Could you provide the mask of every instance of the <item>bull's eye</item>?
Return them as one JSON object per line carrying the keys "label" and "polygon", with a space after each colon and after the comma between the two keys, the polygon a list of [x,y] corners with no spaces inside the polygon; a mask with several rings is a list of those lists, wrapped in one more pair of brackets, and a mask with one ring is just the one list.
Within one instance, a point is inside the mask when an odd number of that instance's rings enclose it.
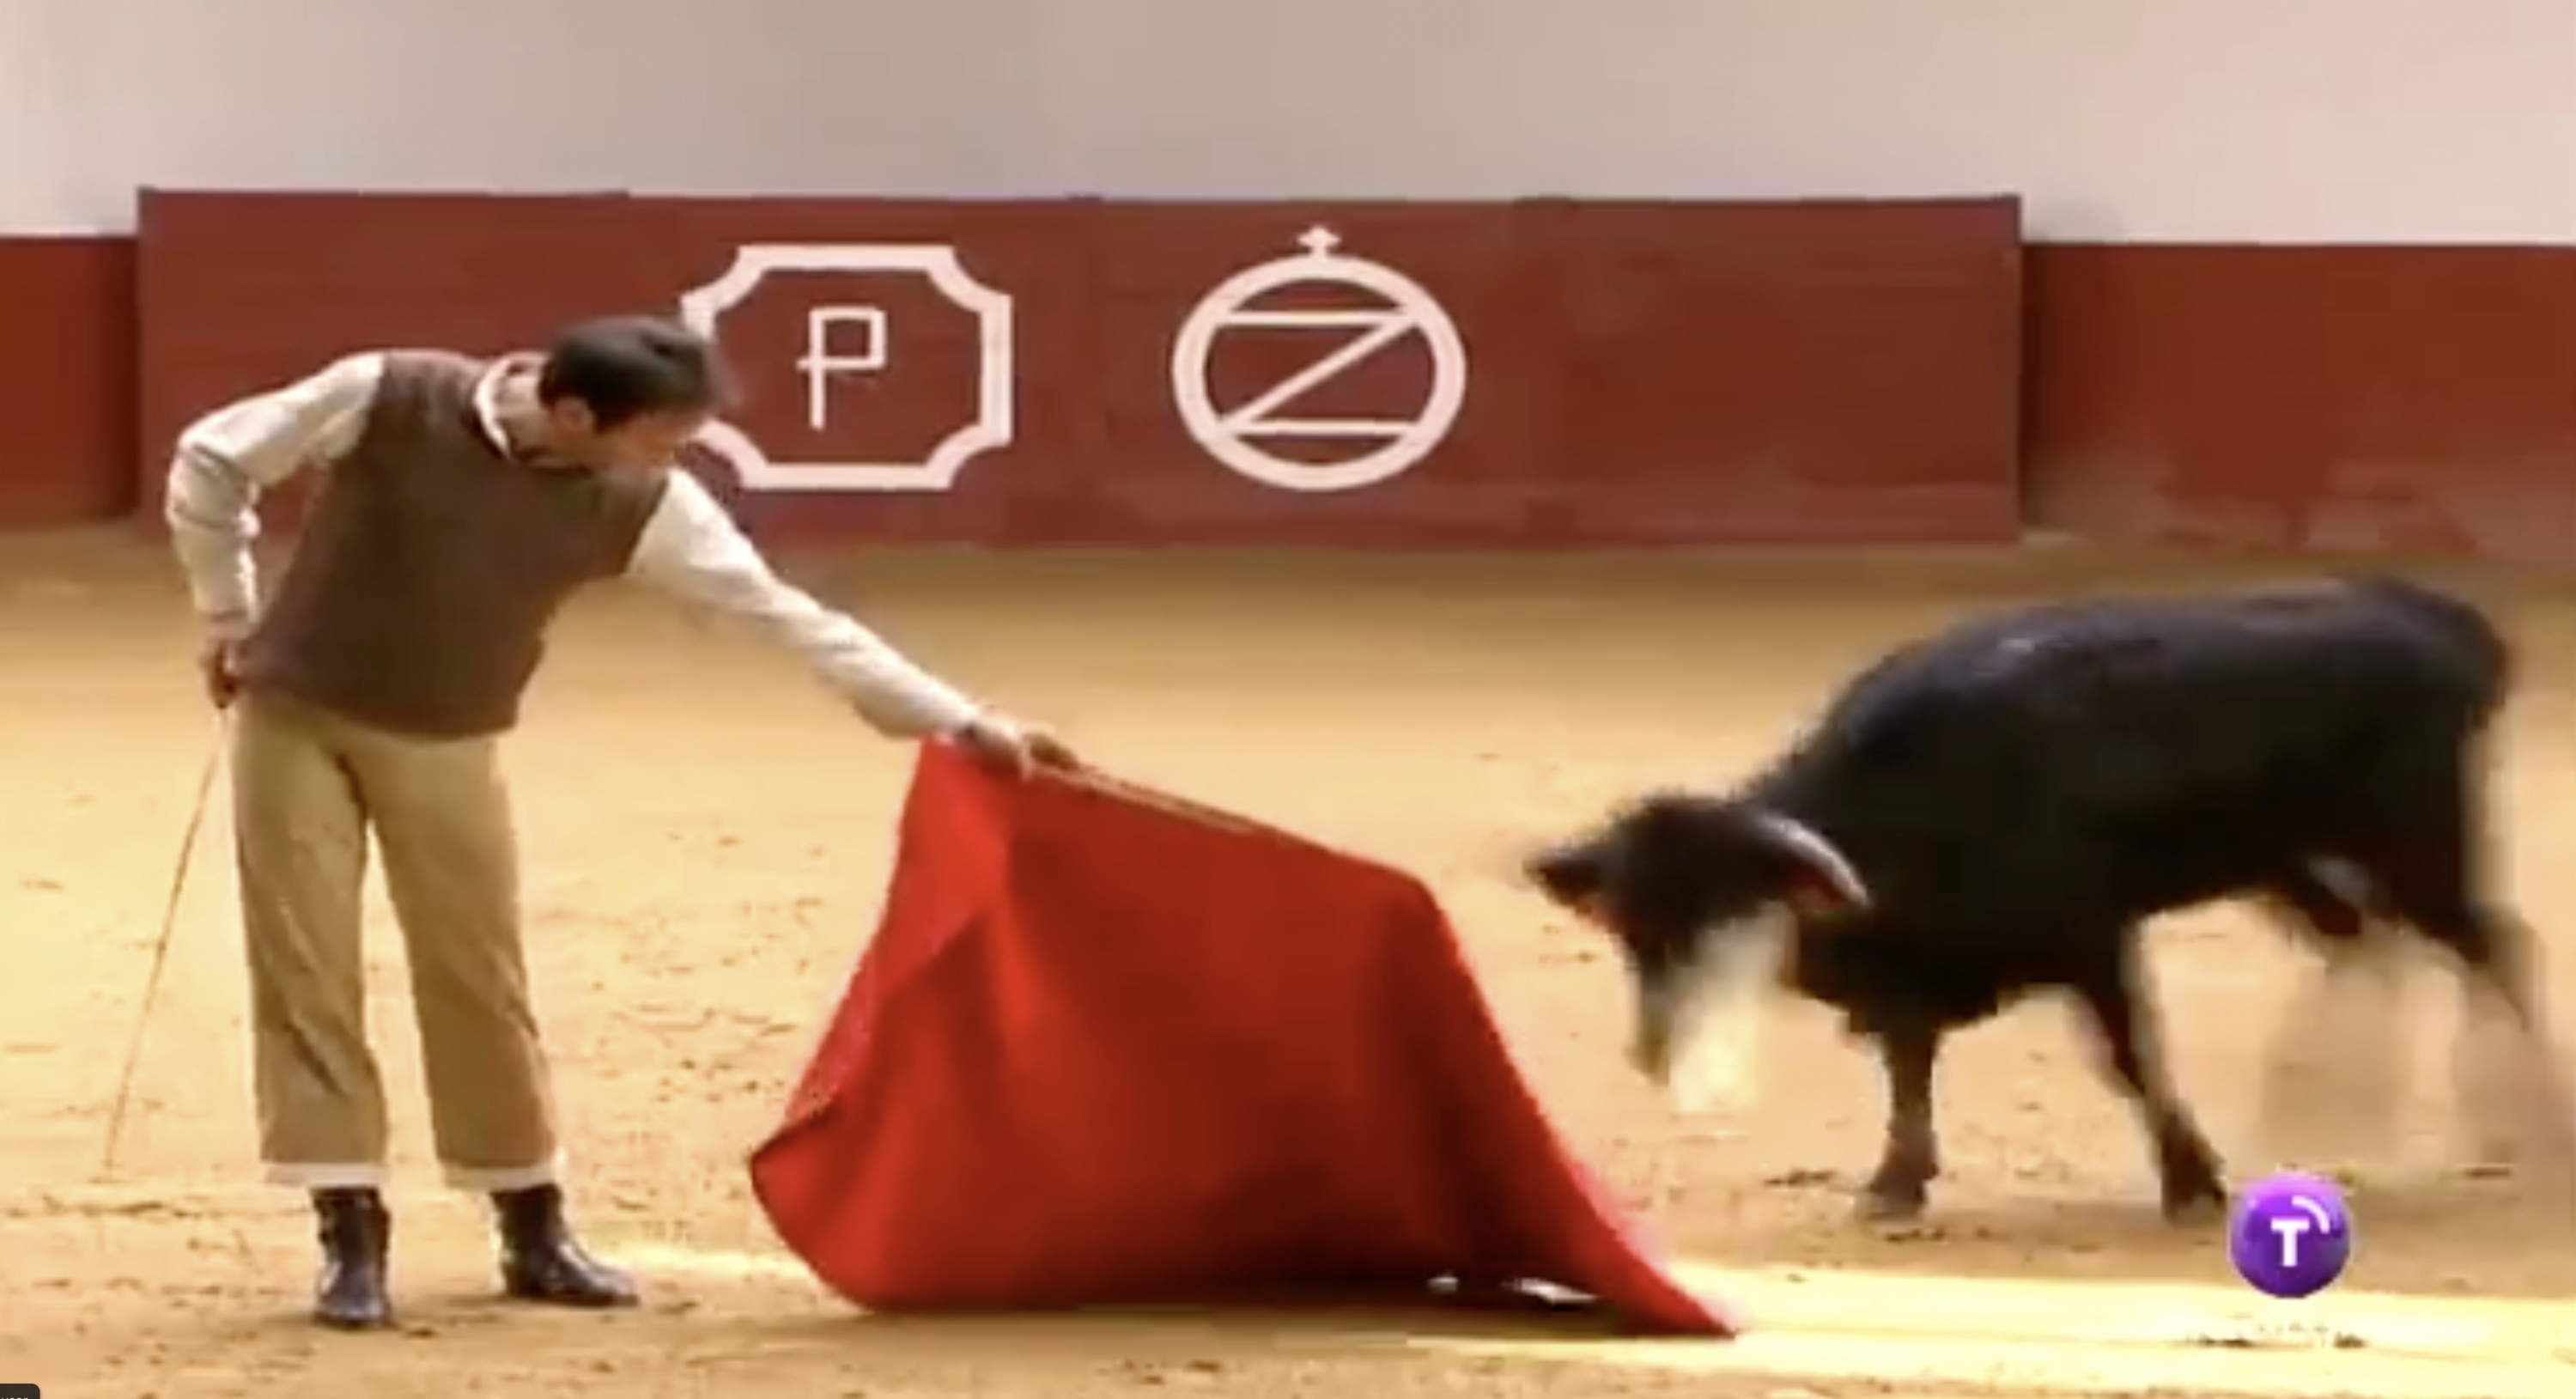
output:
{"label": "bull's eye", "polygon": [[1854,911],[1857,906],[1842,889],[1823,876],[1801,876],[1790,885],[1784,900],[1793,915],[1803,920],[1826,921]]}

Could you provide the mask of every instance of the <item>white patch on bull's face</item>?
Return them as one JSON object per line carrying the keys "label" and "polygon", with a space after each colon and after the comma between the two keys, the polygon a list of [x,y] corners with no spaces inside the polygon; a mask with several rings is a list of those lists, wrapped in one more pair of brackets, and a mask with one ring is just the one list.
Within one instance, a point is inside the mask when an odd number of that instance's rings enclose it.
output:
{"label": "white patch on bull's face", "polygon": [[1678,971],[1672,988],[1671,1033],[1666,1088],[1674,1110],[1688,1116],[1749,1113],[1759,1102],[1764,1023],[1781,964],[1795,931],[1795,920],[1786,906],[1774,904],[1741,922],[1709,930],[1702,938],[1700,955]]}

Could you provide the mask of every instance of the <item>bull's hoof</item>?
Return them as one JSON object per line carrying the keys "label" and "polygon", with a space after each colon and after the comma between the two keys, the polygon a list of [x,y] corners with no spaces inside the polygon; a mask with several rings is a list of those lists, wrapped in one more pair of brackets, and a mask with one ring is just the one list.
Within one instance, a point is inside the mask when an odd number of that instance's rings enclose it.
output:
{"label": "bull's hoof", "polygon": [[2213,1181],[2166,1189],[2162,1203],[2163,1216],[2173,1227],[2200,1228],[2223,1220],[2226,1216],[2229,1202],[2224,1187]]}
{"label": "bull's hoof", "polygon": [[2506,1105],[2491,1098],[2462,1104],[2455,1130],[2456,1139],[2465,1144],[2466,1165],[2508,1175],[2531,1155],[2532,1135]]}
{"label": "bull's hoof", "polygon": [[2505,1125],[2490,1117],[2477,1123],[2464,1122],[2462,1135],[2467,1144],[2455,1168],[2462,1177],[2480,1180],[2524,1179],[2545,1190],[2564,1184],[2576,1189],[2576,1143],[2571,1143],[2562,1129],[2540,1120],[2518,1125]]}
{"label": "bull's hoof", "polygon": [[1921,1183],[1871,1183],[1854,1200],[1854,1214],[1861,1223],[1876,1226],[1911,1224],[1920,1221],[1927,1208],[1928,1193]]}
{"label": "bull's hoof", "polygon": [[2527,1141],[2491,1143],[2456,1166],[2454,1174],[2463,1179],[2484,1182],[2510,1183],[2520,1191],[2537,1197],[2563,1193],[2576,1198],[2576,1156],[2565,1147]]}
{"label": "bull's hoof", "polygon": [[2464,1174],[2479,1178],[2500,1178],[2514,1175],[2525,1160],[2524,1143],[2519,1134],[2501,1128],[2479,1132],[2477,1124],[2472,1124],[2464,1135],[2470,1144],[2463,1161]]}

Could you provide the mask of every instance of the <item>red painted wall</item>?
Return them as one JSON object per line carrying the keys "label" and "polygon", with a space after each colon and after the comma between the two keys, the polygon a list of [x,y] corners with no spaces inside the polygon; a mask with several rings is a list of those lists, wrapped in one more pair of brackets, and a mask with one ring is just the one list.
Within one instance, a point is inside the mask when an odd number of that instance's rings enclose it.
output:
{"label": "red painted wall", "polygon": [[[953,246],[964,273],[1011,296],[1013,440],[965,465],[950,489],[921,492],[743,491],[715,472],[753,526],[778,534],[948,542],[1511,547],[2011,539],[2017,528],[2018,217],[2009,201],[1769,205],[1575,203],[1308,205],[1068,201],[1011,203],[177,195],[147,197],[141,219],[141,435],[163,443],[196,411],[359,346],[417,343],[500,349],[536,343],[559,322],[607,310],[668,309],[754,244]],[[1174,395],[1173,345],[1196,304],[1242,270],[1277,263],[1280,282],[1248,309],[1385,311],[1386,295],[1341,283],[1365,262],[1411,278],[1450,319],[1463,350],[1464,403],[1426,458],[1381,483],[1324,494],[1279,488],[1231,471],[1191,437]],[[918,273],[785,272],[763,281],[720,325],[751,397],[736,423],[778,461],[915,460],[976,414],[978,325]],[[1415,421],[1432,395],[1438,360],[1428,336],[1410,332],[1280,409],[1304,418]],[[1364,333],[1349,327],[1229,329],[1206,358],[1209,391],[1219,409],[1242,405]],[[885,367],[832,382],[827,428],[811,428],[801,356],[811,308],[860,303],[885,316]],[[1378,443],[1288,439],[1273,450],[1299,464],[1348,460]],[[1299,246],[1319,226],[1342,240],[1325,258]]]}
{"label": "red painted wall", "polygon": [[2576,561],[2576,247],[2034,246],[2025,261],[2031,315],[2023,389],[2033,522],[2104,540],[2464,554],[2533,562]]}
{"label": "red painted wall", "polygon": [[8,309],[8,332],[0,335],[0,384],[7,410],[0,413],[0,528],[35,527],[120,518],[137,504],[139,390],[134,240],[108,237],[0,238],[0,308]]}
{"label": "red painted wall", "polygon": [[[2019,523],[2111,540],[2474,553],[2541,562],[2576,556],[2576,248],[2013,245],[1996,204],[1856,205],[1117,206],[186,196],[152,198],[142,239],[0,239],[0,302],[20,311],[0,430],[0,526],[115,519],[149,498],[169,436],[190,412],[346,348],[406,340],[515,345],[574,313],[666,305],[748,238],[949,239],[1020,298],[1020,441],[972,466],[949,497],[746,495],[739,503],[760,527],[921,539],[1553,544],[2000,538]],[[1191,298],[1320,221],[1448,302],[1472,353],[1469,406],[1441,451],[1390,484],[1338,496],[1300,497],[1231,477],[1178,431],[1158,358]],[[787,370],[801,292],[786,283],[736,329],[760,397],[748,421],[782,455],[797,437],[802,387]],[[888,452],[960,404],[935,378],[936,337],[853,400]],[[1419,403],[1423,365],[1392,354],[1348,389]],[[1303,351],[1254,347],[1216,377],[1274,378]]]}

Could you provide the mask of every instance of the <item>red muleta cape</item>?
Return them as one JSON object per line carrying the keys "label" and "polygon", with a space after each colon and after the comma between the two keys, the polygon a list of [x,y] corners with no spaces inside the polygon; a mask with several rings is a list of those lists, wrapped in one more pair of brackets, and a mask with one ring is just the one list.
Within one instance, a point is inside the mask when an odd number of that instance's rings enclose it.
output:
{"label": "red muleta cape", "polygon": [[1731,1335],[1734,1325],[1651,1263],[1556,1135],[1518,1074],[1435,896],[1414,877],[1227,815],[1098,780],[997,778],[936,743],[918,758],[886,910],[777,1132],[752,1156],[753,1187],[780,1237],[826,1284],[865,1309],[1051,1308],[1421,1291],[1446,1278],[1467,1292],[1537,1281],[1590,1296],[1637,1333]]}

